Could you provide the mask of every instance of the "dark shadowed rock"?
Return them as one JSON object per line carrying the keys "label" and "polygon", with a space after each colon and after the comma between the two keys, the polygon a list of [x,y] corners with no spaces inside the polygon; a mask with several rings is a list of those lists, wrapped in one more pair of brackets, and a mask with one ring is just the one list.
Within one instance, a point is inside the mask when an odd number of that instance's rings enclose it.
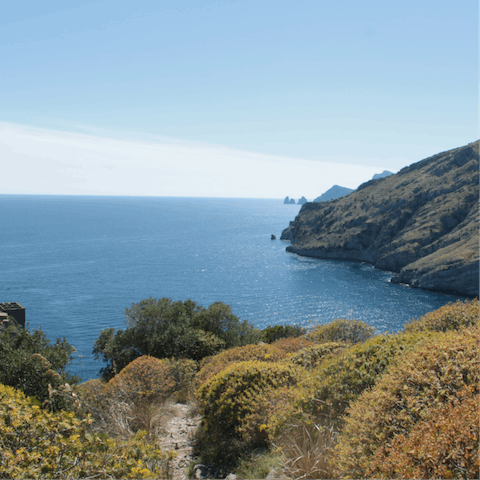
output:
{"label": "dark shadowed rock", "polygon": [[345,197],[321,203],[308,203],[303,206],[295,220],[283,231],[281,239],[293,242],[286,250],[302,255],[320,258],[341,259],[369,262],[379,268],[397,273],[392,281],[426,289],[460,293],[473,296],[479,294],[479,141],[466,146],[438,154],[405,168],[396,174],[364,183],[356,191]]}

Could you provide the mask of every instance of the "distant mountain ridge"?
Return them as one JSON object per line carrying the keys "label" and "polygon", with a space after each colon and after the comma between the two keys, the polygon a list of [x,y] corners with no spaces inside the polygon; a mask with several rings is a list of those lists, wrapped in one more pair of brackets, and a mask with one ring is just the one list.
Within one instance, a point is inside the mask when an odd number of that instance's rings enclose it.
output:
{"label": "distant mountain ridge", "polygon": [[373,178],[372,179],[374,180],[387,177],[388,176],[393,175],[393,172],[392,172],[385,170],[382,173],[378,174],[374,174]]}
{"label": "distant mountain ridge", "polygon": [[283,231],[281,239],[293,242],[286,250],[309,257],[366,261],[381,269],[397,273],[391,281],[422,288],[475,296],[479,291],[479,141],[468,145],[435,155],[403,169],[396,174],[366,182],[348,196],[325,202],[305,204],[289,227]]}
{"label": "distant mountain ridge", "polygon": [[318,197],[314,199],[314,202],[322,202],[338,198],[340,198],[354,191],[354,189],[351,189],[346,187],[342,187],[338,185],[335,185],[328,190]]}

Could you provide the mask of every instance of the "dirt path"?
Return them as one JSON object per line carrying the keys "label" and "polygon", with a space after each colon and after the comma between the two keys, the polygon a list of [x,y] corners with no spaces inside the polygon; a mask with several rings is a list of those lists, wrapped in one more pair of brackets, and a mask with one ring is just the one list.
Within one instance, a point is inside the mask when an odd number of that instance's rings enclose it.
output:
{"label": "dirt path", "polygon": [[192,416],[192,407],[189,405],[178,403],[168,406],[168,418],[164,426],[165,432],[160,443],[163,450],[172,450],[178,453],[176,458],[171,462],[170,475],[173,480],[183,480],[187,479],[186,472],[187,468],[193,460],[193,456],[192,438],[201,421],[200,415]]}

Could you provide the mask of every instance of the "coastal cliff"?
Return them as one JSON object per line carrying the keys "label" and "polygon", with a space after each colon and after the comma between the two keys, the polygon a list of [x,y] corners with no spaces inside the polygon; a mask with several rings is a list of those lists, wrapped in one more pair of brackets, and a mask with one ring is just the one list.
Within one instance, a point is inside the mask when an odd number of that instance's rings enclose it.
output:
{"label": "coastal cliff", "polygon": [[392,282],[409,284],[415,287],[474,296],[479,295],[479,141],[462,147],[440,153],[404,168],[396,174],[364,183],[354,192],[344,197],[326,202],[305,204],[289,227],[283,231],[281,239],[291,241],[288,251],[304,256],[327,259],[337,259],[369,262],[379,268],[395,272]]}

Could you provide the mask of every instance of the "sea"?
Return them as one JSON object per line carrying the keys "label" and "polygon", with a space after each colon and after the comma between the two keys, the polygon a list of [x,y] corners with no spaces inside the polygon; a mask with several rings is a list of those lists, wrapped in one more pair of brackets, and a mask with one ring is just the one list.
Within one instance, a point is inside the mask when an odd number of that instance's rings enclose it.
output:
{"label": "sea", "polygon": [[376,327],[379,332],[397,332],[408,321],[463,297],[431,292],[390,283],[391,272],[381,271],[366,263],[305,258],[285,251],[289,243],[279,239],[282,231],[299,212],[300,205],[284,205],[281,199],[256,199],[75,196],[0,195],[0,302],[17,302],[26,308],[27,328],[43,330],[51,341],[63,337],[77,349],[68,370],[85,380],[96,378],[103,363],[92,356],[93,345],[101,330],[111,327],[125,329],[125,309],[147,297],[168,297],[175,301],[190,299],[205,307],[218,300],[230,305],[234,314],[260,328],[279,324],[309,327],[339,318],[361,320]]}

